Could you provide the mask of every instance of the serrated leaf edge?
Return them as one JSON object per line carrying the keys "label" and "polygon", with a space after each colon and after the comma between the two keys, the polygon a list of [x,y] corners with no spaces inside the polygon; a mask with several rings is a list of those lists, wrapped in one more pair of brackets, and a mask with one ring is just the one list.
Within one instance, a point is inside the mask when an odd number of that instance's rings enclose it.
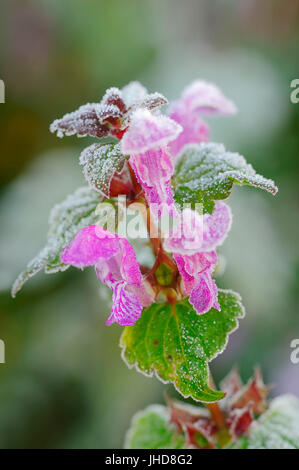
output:
{"label": "serrated leaf edge", "polygon": [[[122,342],[122,336],[121,334],[119,345],[121,349],[121,357],[122,359],[129,369],[135,368],[137,372],[138,372],[147,377],[151,377],[155,376],[159,381],[165,385],[168,384],[172,384],[177,392],[186,399],[191,397],[195,402],[213,403],[217,402],[225,397],[226,395],[225,393],[217,390],[216,393],[222,394],[221,398],[214,400],[204,400],[206,401],[196,399],[192,395],[188,394],[183,394],[177,386],[174,381],[162,379],[155,368],[151,372],[146,372],[140,369],[136,360],[134,364],[129,363],[125,356],[125,346]],[[235,318],[236,320],[236,325],[227,335],[225,344],[221,350],[211,357],[211,359],[206,361],[206,365],[208,368],[209,363],[213,360],[219,355],[223,353],[227,346],[229,340],[229,336],[238,329],[239,325],[238,319],[244,318],[246,312],[243,304],[241,296],[237,293],[229,289],[218,289],[218,291],[227,293],[235,295],[236,299],[240,306],[241,314]],[[161,306],[166,304],[161,304]]]}

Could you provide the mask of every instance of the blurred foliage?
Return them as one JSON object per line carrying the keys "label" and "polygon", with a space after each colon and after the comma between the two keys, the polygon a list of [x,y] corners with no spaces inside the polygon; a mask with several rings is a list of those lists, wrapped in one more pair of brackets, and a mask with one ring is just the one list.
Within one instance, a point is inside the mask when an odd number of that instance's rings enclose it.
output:
{"label": "blurred foliage", "polygon": [[81,148],[94,140],[71,137],[59,140],[47,131],[52,120],[88,101],[99,100],[107,86],[122,86],[130,80],[140,80],[153,91],[158,90],[173,99],[187,83],[198,77],[214,81],[236,102],[240,112],[237,117],[210,119],[213,141],[223,141],[227,149],[243,153],[259,172],[274,179],[281,190],[275,198],[248,189],[234,190],[230,200],[235,217],[232,231],[222,250],[227,262],[226,273],[218,281],[221,287],[231,288],[242,294],[248,315],[231,338],[226,352],[214,362],[213,371],[217,381],[223,377],[233,364],[238,363],[244,379],[248,378],[255,364],[260,363],[267,378],[277,385],[272,393],[292,392],[299,395],[298,367],[290,362],[290,340],[299,336],[298,300],[299,281],[298,224],[298,142],[299,106],[290,102],[290,82],[299,75],[297,55],[299,6],[297,0],[234,1],[189,0],[188,7],[179,0],[109,0],[2,0],[0,8],[0,70],[6,86],[6,103],[0,105],[0,337],[6,343],[6,364],[0,364],[0,447],[79,447],[116,448],[122,446],[125,431],[134,412],[154,402],[163,402],[163,386],[154,379],[149,379],[127,368],[121,359],[118,345],[121,328],[117,326],[106,327],[104,323],[109,311],[109,295],[105,289],[100,289],[91,268],[82,273],[72,269],[54,276],[38,275],[15,300],[10,299],[9,288],[16,275],[43,244],[46,238],[48,213],[52,206],[84,182],[77,161]]}

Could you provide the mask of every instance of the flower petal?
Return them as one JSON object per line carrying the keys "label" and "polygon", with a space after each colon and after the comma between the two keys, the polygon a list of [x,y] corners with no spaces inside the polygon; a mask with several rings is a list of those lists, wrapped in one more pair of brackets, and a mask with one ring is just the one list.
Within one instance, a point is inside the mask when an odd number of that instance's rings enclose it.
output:
{"label": "flower petal", "polygon": [[183,281],[184,287],[184,291],[185,295],[190,295],[197,282],[199,275],[207,271],[212,272],[217,264],[217,255],[215,251],[210,252],[202,253],[197,253],[190,256],[186,255],[174,254],[174,258],[176,262]]}
{"label": "flower petal", "polygon": [[132,284],[136,285],[141,286],[142,282],[142,277],[139,266],[134,249],[128,241],[123,237],[120,241],[121,262],[120,266],[123,278],[128,284]]}
{"label": "flower petal", "polygon": [[197,114],[193,112],[189,112],[182,103],[179,102],[173,106],[170,113],[170,117],[182,126],[183,130],[178,136],[177,138],[169,143],[169,147],[172,155],[176,156],[185,144],[194,143],[208,142],[209,138],[209,127]]}
{"label": "flower petal", "polygon": [[154,115],[149,111],[145,109],[139,109],[132,115],[129,129],[124,135],[121,142],[122,148],[122,152],[130,155],[143,153],[154,148],[165,147],[169,141],[174,140],[182,130],[181,126],[167,116],[159,115]]}
{"label": "flower petal", "polygon": [[204,214],[204,223],[203,242],[201,248],[202,251],[210,251],[215,249],[215,248],[223,243],[231,227],[232,219],[232,215],[230,207],[223,202],[219,200],[215,205],[214,209],[212,214]]}
{"label": "flower petal", "polygon": [[65,248],[63,250],[61,254],[61,261],[66,264],[70,264],[76,267],[81,267],[95,265],[100,258],[109,258],[115,255],[119,250],[119,243],[118,236],[106,230],[99,226],[91,225],[84,228],[79,232],[71,243]]}
{"label": "flower petal", "polygon": [[165,250],[169,252],[190,255],[198,252],[202,245],[203,241],[203,229],[204,225],[203,220],[203,216],[188,207],[181,212],[179,223],[173,228],[165,239],[164,244]]}
{"label": "flower petal", "polygon": [[207,312],[213,307],[220,311],[220,308],[217,299],[218,292],[217,287],[209,272],[206,272],[201,274],[197,280],[197,284],[192,291],[189,300],[193,306],[198,314],[202,314]]}
{"label": "flower petal", "polygon": [[106,322],[106,325],[111,325],[114,321],[123,326],[128,326],[132,325],[137,321],[141,314],[143,308],[137,296],[126,289],[125,285],[119,283],[115,285],[113,290],[112,307],[111,314]]}
{"label": "flower petal", "polygon": [[130,158],[130,163],[136,175],[138,181],[144,190],[146,198],[150,206],[153,213],[156,217],[160,217],[164,214],[167,213],[173,216],[176,212],[171,184],[171,177],[174,170],[170,155],[164,149],[153,149],[140,154],[133,154]]}
{"label": "flower petal", "polygon": [[203,114],[224,114],[228,115],[235,114],[237,109],[233,102],[226,98],[218,87],[214,84],[199,80],[196,80],[184,89],[181,100],[189,112],[195,112]]}

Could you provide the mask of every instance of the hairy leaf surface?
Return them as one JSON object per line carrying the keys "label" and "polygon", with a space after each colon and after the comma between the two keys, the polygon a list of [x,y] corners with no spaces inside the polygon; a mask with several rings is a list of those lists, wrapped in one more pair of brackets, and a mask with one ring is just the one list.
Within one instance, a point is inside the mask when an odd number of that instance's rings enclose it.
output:
{"label": "hairy leaf surface", "polygon": [[201,203],[205,211],[211,213],[213,209],[215,200],[222,200],[228,198],[234,184],[254,186],[269,192],[275,195],[278,190],[273,181],[257,174],[251,165],[247,163],[243,157],[237,153],[227,152],[222,144],[208,143],[192,144],[186,146],[182,149],[173,179],[174,195],[176,201],[179,205]]}
{"label": "hairy leaf surface", "polygon": [[201,315],[197,314],[187,299],[172,305],[168,304],[156,303],[144,310],[140,319],[132,326],[126,327],[121,338],[121,346],[123,350],[123,357],[129,367],[134,367],[148,376],[155,373],[162,382],[172,382],[178,391],[185,397],[191,397],[196,400],[209,402],[216,401],[224,397],[224,392],[212,390],[208,384],[209,376],[208,363],[225,349],[229,334],[238,326],[238,318],[242,317],[244,312],[239,295],[229,291],[219,290],[218,300],[221,307],[220,312],[213,308],[208,312]]}
{"label": "hairy leaf surface", "polygon": [[96,209],[101,200],[99,194],[87,187],[83,187],[76,190],[73,194],[68,196],[64,201],[54,206],[50,214],[49,221],[49,230],[46,245],[38,254],[38,255],[29,262],[26,268],[17,278],[12,288],[12,295],[14,298],[25,282],[41,270],[44,269],[46,273],[53,273],[66,270],[69,266],[60,261],[60,255],[63,248],[68,245],[79,231],[85,226],[96,223],[97,219]]}

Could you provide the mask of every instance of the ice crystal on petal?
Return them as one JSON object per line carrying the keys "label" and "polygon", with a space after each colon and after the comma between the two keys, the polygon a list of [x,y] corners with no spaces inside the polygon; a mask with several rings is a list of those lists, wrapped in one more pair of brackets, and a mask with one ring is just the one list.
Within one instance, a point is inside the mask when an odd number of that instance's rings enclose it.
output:
{"label": "ice crystal on petal", "polygon": [[195,113],[189,112],[180,102],[171,108],[170,117],[182,126],[183,130],[175,140],[169,143],[169,147],[171,151],[172,155],[176,156],[183,147],[187,144],[191,143],[195,143],[208,142],[210,133],[208,125]]}
{"label": "ice crystal on petal", "polygon": [[183,281],[184,291],[185,295],[190,295],[189,301],[194,307],[198,314],[204,313],[208,311],[213,307],[219,310],[219,305],[217,301],[217,287],[212,277],[212,273],[217,263],[217,255],[215,251],[207,253],[198,253],[191,255],[183,255],[175,253],[174,258],[176,262]]}
{"label": "ice crystal on petal", "polygon": [[12,288],[12,296],[14,297],[26,281],[42,269],[47,273],[52,273],[66,270],[70,265],[61,262],[60,255],[62,250],[83,227],[97,221],[96,208],[101,199],[98,193],[87,187],[83,187],[76,190],[74,194],[70,195],[61,203],[53,207],[49,217],[49,232],[46,246],[40,252],[28,265],[26,269],[19,275]]}
{"label": "ice crystal on petal", "polygon": [[154,116],[147,110],[143,110],[139,109],[133,114],[130,127],[122,139],[121,144],[121,148],[124,154],[130,154],[130,163],[135,172],[137,178],[144,191],[149,204],[150,204],[154,214],[160,218],[166,210],[171,216],[176,213],[170,181],[174,170],[171,157],[167,151],[166,146],[168,142],[176,137],[181,130],[180,126],[169,118],[165,116]]}
{"label": "ice crystal on petal", "polygon": [[207,271],[198,275],[196,284],[194,288],[191,293],[189,300],[198,314],[204,313],[209,311],[213,306],[217,310],[221,310],[217,299],[218,294],[217,287],[214,280],[213,280],[209,271]]}
{"label": "ice crystal on petal", "polygon": [[167,251],[180,254],[191,255],[200,251],[202,252],[211,251],[223,243],[231,226],[232,217],[230,208],[225,203],[218,201],[215,206],[213,213],[201,215],[196,211],[189,208],[184,209],[180,215],[180,221],[168,235],[164,242],[164,246]]}
{"label": "ice crystal on petal", "polygon": [[205,214],[203,217],[203,223],[204,227],[203,232],[203,242],[201,248],[202,251],[210,251],[221,245],[224,241],[231,227],[232,219],[232,215],[230,207],[226,204],[221,201],[215,203],[215,207],[212,214]]}
{"label": "ice crystal on petal", "polygon": [[225,97],[219,88],[215,84],[200,80],[196,80],[186,87],[183,91],[181,100],[189,111],[204,114],[236,114],[237,109],[233,102]]}
{"label": "ice crystal on petal", "polygon": [[139,317],[142,310],[142,306],[149,305],[152,301],[151,296],[147,293],[133,247],[130,244],[126,239],[99,226],[90,225],[79,232],[74,239],[62,252],[61,258],[62,262],[78,267],[94,265],[98,278],[110,288],[113,290],[113,300],[112,311],[107,324],[111,324],[115,321],[122,325],[132,325]]}
{"label": "ice crystal on petal", "polygon": [[138,109],[133,115],[131,120],[130,127],[122,139],[121,146],[123,152],[130,155],[143,153],[154,148],[165,147],[169,141],[174,140],[182,130],[181,126],[167,116],[155,116],[145,109]]}
{"label": "ice crystal on petal", "polygon": [[107,321],[106,320],[106,325],[109,325],[115,322],[123,326],[128,326],[132,325],[137,321],[141,314],[143,307],[140,301],[136,295],[126,289],[122,283],[119,283],[114,286],[113,290],[112,309],[111,314]]}
{"label": "ice crystal on petal", "polygon": [[183,131],[176,140],[171,143],[171,150],[174,156],[182,149],[184,145],[191,143],[199,143],[208,141],[209,137],[209,128],[200,118],[197,114],[235,114],[237,110],[234,104],[224,96],[218,87],[208,82],[198,80],[193,82],[185,88],[180,99],[173,104],[169,111],[170,117],[182,125]]}
{"label": "ice crystal on petal", "polygon": [[203,216],[196,211],[189,208],[187,208],[182,211],[179,218],[179,222],[171,231],[165,239],[164,244],[165,250],[169,252],[191,255],[199,251],[202,246],[204,230]]}

